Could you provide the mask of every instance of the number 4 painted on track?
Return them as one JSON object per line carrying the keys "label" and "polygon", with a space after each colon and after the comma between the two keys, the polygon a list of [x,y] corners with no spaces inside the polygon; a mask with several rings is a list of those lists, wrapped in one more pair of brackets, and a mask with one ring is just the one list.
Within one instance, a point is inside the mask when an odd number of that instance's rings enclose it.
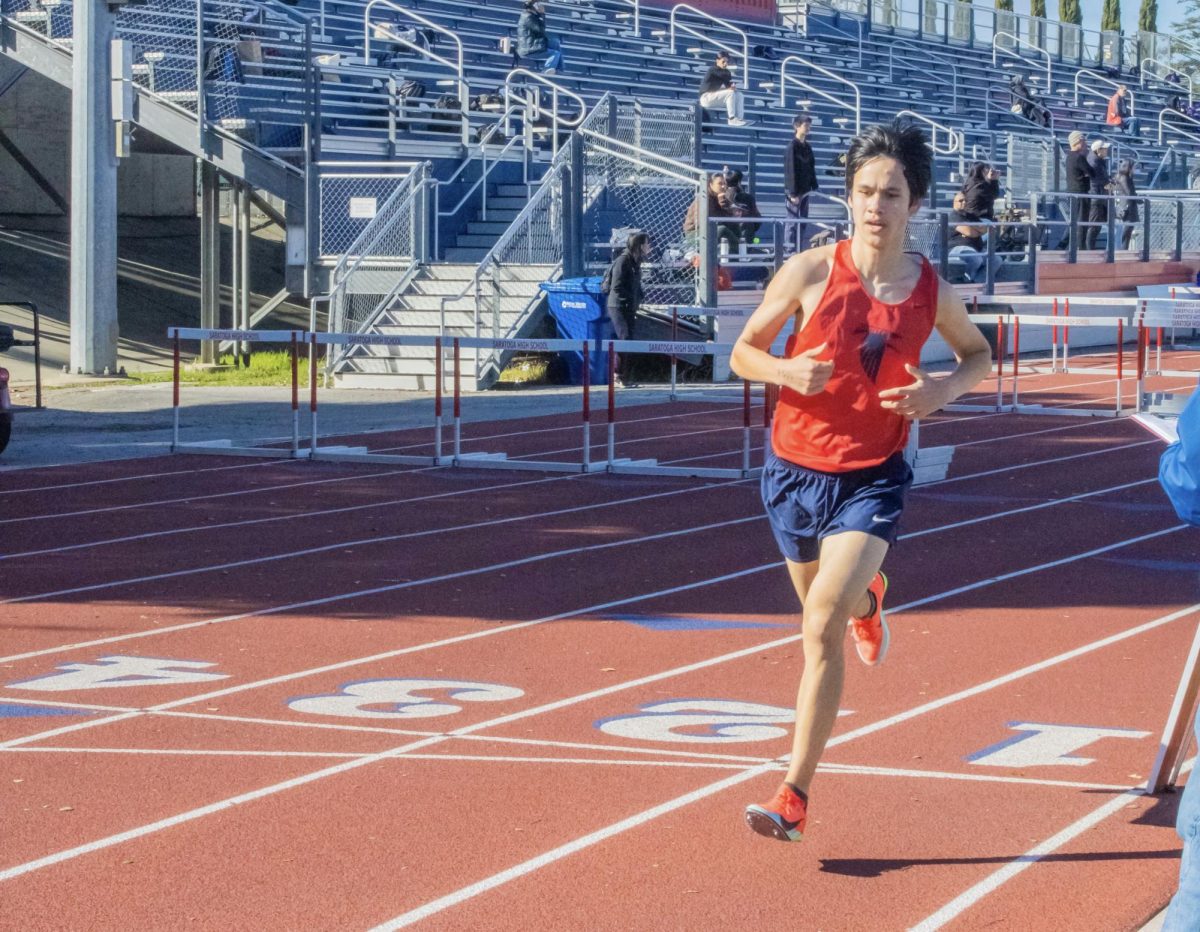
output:
{"label": "number 4 painted on track", "polygon": [[463,702],[490,702],[513,700],[525,694],[518,688],[494,684],[465,681],[428,679],[393,679],[354,682],[341,685],[339,693],[296,698],[288,701],[288,707],[294,711],[310,714],[365,718],[406,719],[439,717],[461,712],[461,706],[418,694],[419,691],[448,692],[448,698]]}
{"label": "number 4 painted on track", "polygon": [[229,678],[226,674],[197,672],[217,664],[206,662],[115,655],[101,658],[92,664],[83,662],[59,665],[60,672],[10,684],[6,688],[42,691],[63,691],[155,685],[171,685],[206,682]]}

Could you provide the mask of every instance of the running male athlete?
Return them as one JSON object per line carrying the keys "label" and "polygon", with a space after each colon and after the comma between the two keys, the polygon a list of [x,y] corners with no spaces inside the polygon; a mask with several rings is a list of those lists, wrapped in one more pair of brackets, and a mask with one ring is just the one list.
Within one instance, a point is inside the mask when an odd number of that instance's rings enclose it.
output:
{"label": "running male athlete", "polygon": [[[809,786],[836,719],[843,686],[845,629],[849,620],[860,658],[871,666],[883,660],[890,642],[882,604],[888,581],[879,570],[896,532],[912,473],[903,457],[910,421],[931,414],[974,386],[990,369],[991,348],[968,317],[963,302],[922,257],[904,253],[906,225],[928,191],[932,160],[924,134],[914,126],[870,126],[852,141],[846,161],[847,190],[854,223],[853,238],[795,255],[784,264],[732,350],[732,369],[745,379],[782,386],[761,486],[766,512],[803,608],[804,666],[797,697],[794,741],[785,781],[769,804],[748,806],[745,819],[755,832],[784,841],[799,841],[806,823]],[[954,353],[958,366],[948,375],[931,375],[918,368],[921,350],[935,326]],[[796,323],[782,360],[768,353],[778,333],[793,317]]]}

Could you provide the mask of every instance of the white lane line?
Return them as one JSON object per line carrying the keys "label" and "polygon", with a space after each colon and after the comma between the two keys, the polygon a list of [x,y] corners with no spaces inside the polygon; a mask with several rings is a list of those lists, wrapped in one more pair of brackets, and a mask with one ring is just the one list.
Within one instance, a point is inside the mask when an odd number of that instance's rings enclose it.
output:
{"label": "white lane line", "polygon": [[419,470],[398,468],[377,472],[327,478],[315,479],[277,485],[210,493],[135,503],[94,508],[68,512],[0,519],[0,525],[70,518],[170,505],[184,504],[217,499],[276,492],[318,485],[391,477]]}
{"label": "white lane line", "polygon": [[28,551],[0,554],[0,561],[53,554],[188,533],[246,527],[269,523],[325,517],[356,512],[501,490],[580,478],[573,475],[559,475],[448,491],[348,506],[212,524],[197,525],[136,534]]}
{"label": "white lane line", "polygon": [[292,465],[292,461],[269,461],[265,462],[242,463],[231,465],[149,473],[94,480],[81,481],[47,486],[0,490],[0,497],[21,494],[32,494],[44,492],[88,487],[132,481],[150,480],[183,475],[192,476],[197,474],[262,467],[272,465]]}
{"label": "white lane line", "polygon": [[1108,817],[1145,796],[1140,789],[1128,789],[1122,793],[998,870],[948,903],[941,909],[912,928],[909,932],[935,932],[980,900],[1008,881]]}
{"label": "white lane line", "polygon": [[[440,575],[321,597],[224,616],[151,629],[2,657],[0,663],[4,663],[72,650],[224,623],[250,618],[261,617],[364,597],[376,595],[529,565],[554,559],[677,537],[762,520],[762,515],[691,527],[628,539],[550,551],[524,558],[486,565]],[[507,630],[500,627],[491,631]]]}
{"label": "white lane line", "polygon": [[452,526],[439,526],[418,531],[339,541],[325,545],[264,556],[182,569],[21,596],[0,600],[0,605],[25,603],[112,588],[142,584],[167,579],[235,569],[304,557],[356,547],[368,546],[499,526],[533,520],[550,518],[583,512],[594,512],[609,508],[723,488],[736,483],[722,482],[688,487],[601,502],[595,502],[535,513],[530,513]]}
{"label": "white lane line", "polygon": [[[996,783],[1045,787],[1059,787],[1068,789],[1124,792],[1129,789],[1128,785],[1118,785],[1087,782],[1034,778],[995,774],[978,774],[959,772],[844,764],[823,763],[818,766],[818,772],[851,774],[852,775],[944,780],[970,782]],[[786,771],[787,762],[781,760],[778,765]]]}
{"label": "white lane line", "polygon": [[[1149,445],[1161,446],[1161,441],[1156,439],[1145,441],[1137,441],[1103,449],[1022,464],[1015,466],[1007,466],[956,477],[940,480],[939,484],[948,484],[1013,471],[1054,463],[1071,461]],[[929,483],[921,487],[928,488],[936,483]]]}
{"label": "white lane line", "polygon": [[[189,629],[210,624],[223,623],[307,606],[314,603],[294,603],[286,606],[269,608],[246,613],[113,636],[105,638],[48,648],[0,658],[0,663],[4,663],[74,650]],[[1036,505],[1017,508],[933,528],[901,534],[898,541],[989,520],[1002,518],[1036,509],[1042,505]],[[1075,500],[1082,496],[1070,496],[1050,501],[1044,504],[1051,505]],[[340,598],[351,599],[362,593],[354,592],[331,598],[334,602]],[[762,514],[746,520],[766,520]],[[1081,493],[1081,495],[1100,494],[1109,490],[1099,490],[1094,493]],[[492,567],[482,567],[478,572],[488,572]],[[940,483],[934,482],[925,487],[931,487]],[[1024,468],[1035,463],[1012,468]],[[1040,463],[1054,462],[1056,460],[1047,460]],[[995,471],[987,471],[988,476]]]}
{"label": "white lane line", "polygon": [[148,756],[242,757],[253,758],[321,758],[356,759],[367,756],[361,753],[342,752],[292,751],[253,750],[183,749],[69,747],[42,747],[18,747],[2,749],[8,753],[38,753],[93,754]]}
{"label": "white lane line", "polygon": [[[0,871],[0,882],[215,813],[379,761],[418,751],[460,734],[469,734],[491,726],[494,722],[481,722],[441,736],[425,738],[376,754],[350,761],[232,797]],[[395,928],[439,911],[584,848],[696,801],[776,769],[778,762],[755,766],[718,782],[691,792],[590,834],[402,916],[386,927]],[[1200,609],[1197,605],[1095,643],[1106,645],[1160,625]],[[798,641],[802,635],[794,635],[758,646],[753,652]],[[706,662],[688,665],[681,670],[692,670],[722,662],[723,658],[713,658]],[[1099,648],[1086,646],[1059,656],[1069,659]],[[609,688],[584,694],[577,702],[616,690]],[[570,702],[560,701],[540,706],[540,712],[562,707]],[[673,675],[669,672],[653,678],[644,677],[632,682],[641,683]],[[914,716],[903,714],[884,721],[898,723]],[[926,703],[921,708],[929,711],[949,703]],[[975,695],[984,690],[972,689],[955,695]],[[493,721],[512,721],[516,717],[508,714]],[[880,728],[858,729],[859,734],[872,733]],[[1041,570],[1040,564],[1025,571],[1032,574]],[[1045,669],[1048,661],[1027,669]],[[749,651],[738,651],[726,656],[743,656]],[[901,605],[892,611],[903,611],[907,606]],[[990,681],[996,685],[1008,677]],[[56,729],[52,734],[76,728]]]}

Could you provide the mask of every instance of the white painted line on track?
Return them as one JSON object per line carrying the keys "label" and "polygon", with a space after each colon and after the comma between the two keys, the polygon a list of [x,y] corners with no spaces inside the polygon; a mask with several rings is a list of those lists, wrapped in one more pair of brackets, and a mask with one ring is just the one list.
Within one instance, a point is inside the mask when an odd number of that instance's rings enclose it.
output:
{"label": "white painted line on track", "polygon": [[933,932],[943,927],[967,909],[1011,879],[1105,819],[1139,799],[1145,798],[1139,789],[1130,788],[1093,811],[990,875],[981,882],[970,888],[920,923],[911,928],[910,932]]}
{"label": "white painted line on track", "polygon": [[[0,871],[0,882],[237,806],[377,762],[402,756],[461,734],[468,734],[506,722],[566,706],[572,701],[563,699],[516,715],[508,715],[455,730],[446,735],[421,739],[383,752],[356,759],[229,798]],[[379,928],[398,928],[442,910],[576,852],[694,802],[777,769],[777,761],[753,767],[622,820],[403,915]],[[1198,604],[1023,669],[1026,675],[1162,625],[1200,610]],[[917,713],[903,713],[852,733],[858,736],[874,732],[960,700],[950,698],[922,705]],[[727,659],[798,641],[802,635],[795,635],[684,667],[680,671],[691,671],[723,662]],[[1184,528],[1179,526],[1079,555],[1078,559]],[[1019,677],[1013,674],[954,695],[963,699]],[[617,685],[573,697],[576,703],[617,691]],[[669,671],[622,684],[626,688],[679,674]],[[1020,574],[1030,574],[1065,562],[1061,560],[1024,569]],[[933,596],[893,608],[893,615],[915,604],[927,604]],[[213,697],[212,693],[157,707],[162,708]],[[70,726],[47,733],[41,737],[78,730],[81,726]],[[117,716],[111,719],[88,723],[84,727],[121,720],[129,716]],[[733,575],[744,575],[779,565],[775,563]],[[980,581],[979,587],[990,585],[999,578]],[[681,589],[711,583],[707,580]]]}
{"label": "white painted line on track", "polygon": [[219,572],[353,548],[501,526],[521,522],[587,512],[728,487],[732,482],[722,482],[682,488],[596,503],[592,503],[447,527],[443,526],[404,533],[340,541],[320,546],[270,555],[116,580],[4,599],[0,599],[0,605],[24,603],[100,590],[213,572]]}
{"label": "white painted line on track", "polygon": [[344,752],[292,751],[258,750],[178,749],[76,747],[42,747],[18,747],[3,749],[8,753],[42,753],[150,756],[236,757],[257,758],[322,758],[355,759],[368,756],[361,753]]}
{"label": "white painted line on track", "polygon": [[[818,766],[818,772],[867,776],[879,776],[905,778],[1026,785],[1042,787],[1059,787],[1068,789],[1125,792],[1129,789],[1128,785],[1118,785],[1087,782],[1025,777],[997,774],[981,774],[947,771],[935,771],[906,768],[897,768],[862,765],[823,763]],[[780,769],[786,770],[787,762],[779,760]]]}
{"label": "white painted line on track", "polygon": [[[102,479],[82,481],[47,486],[0,490],[0,496],[38,493],[88,487],[133,481],[141,481],[180,476],[191,476],[199,474],[251,468],[259,468],[272,465],[293,465],[294,461],[284,460],[234,464],[230,465],[139,474]],[[89,463],[76,465],[92,465]],[[130,462],[138,463],[137,459]]]}

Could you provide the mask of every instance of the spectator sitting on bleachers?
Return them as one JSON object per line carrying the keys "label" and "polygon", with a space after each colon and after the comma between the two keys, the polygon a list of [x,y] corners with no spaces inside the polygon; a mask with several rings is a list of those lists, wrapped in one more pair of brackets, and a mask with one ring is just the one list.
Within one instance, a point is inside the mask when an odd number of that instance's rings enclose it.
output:
{"label": "spectator sitting on bleachers", "polygon": [[513,54],[513,68],[517,67],[520,58],[531,58],[549,52],[544,64],[543,72],[547,75],[553,75],[563,65],[563,56],[559,39],[548,35],[546,25],[546,17],[544,4],[535,0],[524,0],[523,10],[517,26],[517,40],[516,49]]}
{"label": "spectator sitting on bleachers", "polygon": [[728,53],[722,50],[717,53],[714,65],[710,67],[701,84],[699,98],[701,108],[708,109],[723,104],[726,108],[729,124],[735,126],[746,126],[751,122],[744,119],[744,101],[742,92],[733,81],[729,65]]}
{"label": "spectator sitting on bleachers", "polygon": [[1013,112],[1018,112],[1025,119],[1045,127],[1050,126],[1050,112],[1027,85],[1023,76],[1015,73],[1010,79],[1009,90],[1012,98]]}
{"label": "spectator sitting on bleachers", "polygon": [[1106,115],[1106,124],[1126,134],[1134,136],[1138,136],[1138,121],[1131,117],[1128,90],[1125,84],[1119,84],[1115,93],[1108,100]]}
{"label": "spectator sitting on bleachers", "polygon": [[[758,207],[755,196],[743,187],[743,172],[726,168],[724,173],[729,197],[732,207],[732,216],[740,218],[760,218],[762,215]],[[733,224],[743,242],[753,242],[761,225],[752,223]]]}
{"label": "spectator sitting on bleachers", "polygon": [[970,168],[962,187],[965,202],[961,212],[972,220],[995,220],[994,204],[999,195],[1000,185],[998,172],[986,162],[977,162]]}
{"label": "spectator sitting on bleachers", "polygon": [[[720,172],[710,174],[707,194],[709,219],[734,216],[734,207],[724,174]],[[699,199],[695,198],[692,202],[684,218],[683,227],[684,241],[694,248],[699,242]],[[736,225],[719,224],[717,228],[717,234],[720,239],[726,242],[730,250],[737,250],[740,239]]]}
{"label": "spectator sitting on bleachers", "polygon": [[[949,222],[952,226],[948,240],[949,258],[958,260],[963,264],[967,280],[972,283],[987,280],[979,276],[988,261],[985,238],[989,228],[985,225],[977,225],[970,222],[979,219],[964,212],[967,196],[961,191],[954,196],[953,209],[949,216]],[[993,254],[991,265],[993,283],[1002,263],[1002,258],[998,255]]]}

